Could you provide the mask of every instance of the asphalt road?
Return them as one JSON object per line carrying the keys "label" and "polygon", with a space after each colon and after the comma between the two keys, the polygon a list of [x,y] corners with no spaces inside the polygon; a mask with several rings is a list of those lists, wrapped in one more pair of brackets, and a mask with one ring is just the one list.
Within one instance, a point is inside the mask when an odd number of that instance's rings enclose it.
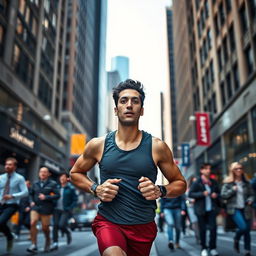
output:
{"label": "asphalt road", "polygon": [[[79,231],[73,231],[73,242],[69,245],[66,244],[66,237],[60,237],[59,242],[59,250],[51,252],[47,254],[43,252],[44,238],[41,232],[39,232],[38,237],[38,243],[39,251],[36,255],[47,255],[51,256],[55,255],[68,256],[100,256],[97,245],[96,240],[90,229]],[[186,236],[181,236],[180,244],[183,249],[176,249],[172,251],[167,247],[168,240],[165,232],[161,233],[159,232],[157,237],[152,248],[150,256],[165,256],[169,255],[176,256],[200,256],[200,246],[195,243],[195,238],[193,232],[189,231]],[[220,256],[234,256],[243,255],[243,243],[241,240],[241,254],[238,254],[233,251],[233,233],[229,232],[227,233],[223,232],[222,228],[219,228],[218,231],[217,249]],[[19,239],[15,241],[12,253],[9,254],[5,253],[5,239],[1,234],[0,239],[0,255],[6,256],[7,255],[17,256],[34,255],[25,251],[30,245],[30,240],[28,240],[28,232],[23,232]],[[252,230],[252,255],[256,255],[256,232]]]}

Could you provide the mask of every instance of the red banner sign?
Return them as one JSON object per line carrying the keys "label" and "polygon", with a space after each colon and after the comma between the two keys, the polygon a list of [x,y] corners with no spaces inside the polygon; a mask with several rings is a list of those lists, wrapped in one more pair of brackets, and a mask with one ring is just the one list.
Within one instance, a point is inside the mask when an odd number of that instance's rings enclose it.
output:
{"label": "red banner sign", "polygon": [[209,146],[210,144],[210,124],[209,113],[196,113],[196,120],[197,138],[197,145],[204,146]]}

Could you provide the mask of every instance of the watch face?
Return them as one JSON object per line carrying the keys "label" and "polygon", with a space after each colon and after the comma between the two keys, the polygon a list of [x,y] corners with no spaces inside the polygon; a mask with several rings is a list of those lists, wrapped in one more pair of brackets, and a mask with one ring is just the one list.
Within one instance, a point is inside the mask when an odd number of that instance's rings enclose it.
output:
{"label": "watch face", "polygon": [[98,185],[95,183],[91,186],[91,190],[94,192],[95,192]]}

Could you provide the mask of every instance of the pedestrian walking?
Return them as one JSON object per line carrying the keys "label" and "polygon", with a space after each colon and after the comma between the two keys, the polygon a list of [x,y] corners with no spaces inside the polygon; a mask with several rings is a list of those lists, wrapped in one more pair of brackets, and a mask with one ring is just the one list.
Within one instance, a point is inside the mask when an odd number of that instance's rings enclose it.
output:
{"label": "pedestrian walking", "polygon": [[12,215],[18,210],[18,205],[21,198],[28,195],[28,190],[26,186],[24,177],[16,172],[17,164],[17,160],[12,157],[5,159],[5,173],[0,176],[0,230],[5,236],[7,241],[6,244],[6,248],[7,252],[11,252],[13,246],[13,242],[14,238],[7,224]]}
{"label": "pedestrian walking", "polygon": [[[19,212],[19,218],[18,223],[15,234],[16,234],[17,238],[19,238],[20,234],[21,227],[24,225],[29,231],[30,229],[30,209],[31,211],[30,205],[30,201],[29,194],[25,197],[24,197],[20,200],[18,212]],[[26,180],[26,185],[29,192],[30,194],[30,190],[31,184],[29,180]]]}
{"label": "pedestrian walking", "polygon": [[233,162],[229,168],[229,175],[224,179],[222,188],[221,193],[222,198],[226,200],[226,208],[227,214],[230,214],[232,219],[236,225],[237,229],[234,239],[234,248],[236,252],[240,252],[239,242],[241,237],[244,236],[244,242],[245,256],[251,256],[251,242],[250,227],[252,215],[253,192],[250,184],[245,175],[244,167],[238,162]]}
{"label": "pedestrian walking", "polygon": [[29,252],[33,252],[33,253],[38,251],[37,244],[37,224],[39,220],[41,220],[42,228],[45,237],[45,241],[44,252],[50,252],[50,246],[51,242],[50,237],[50,231],[49,227],[54,208],[56,204],[56,201],[59,197],[59,189],[57,188],[57,184],[54,180],[50,179],[50,173],[48,167],[41,167],[39,171],[39,180],[32,185],[30,193],[31,199],[31,211],[30,215],[31,223],[31,227],[30,231],[31,237],[31,246],[26,250]]}
{"label": "pedestrian walking", "polygon": [[180,249],[180,235],[182,227],[182,215],[186,215],[186,208],[184,196],[179,196],[175,198],[161,198],[160,202],[161,204],[161,213],[163,218],[164,216],[167,227],[167,234],[169,242],[168,241],[168,246],[172,251],[174,248],[174,237],[173,232],[175,229],[175,248]]}
{"label": "pedestrian walking", "polygon": [[51,248],[51,250],[57,250],[58,248],[58,233],[59,229],[63,234],[66,234],[67,238],[67,244],[70,244],[72,240],[72,234],[68,227],[68,221],[71,216],[72,216],[72,212],[73,208],[77,205],[77,200],[78,198],[74,186],[68,182],[69,175],[66,173],[62,173],[59,178],[60,186],[60,197],[57,202],[56,208],[54,209],[53,218],[53,244]]}
{"label": "pedestrian walking", "polygon": [[[92,226],[93,231],[97,239],[100,252],[102,256],[123,255],[141,255],[145,256],[149,255],[151,247],[157,233],[157,228],[154,221],[156,205],[156,200],[160,197],[175,197],[184,193],[186,189],[186,182],[180,171],[174,162],[172,153],[168,146],[162,141],[146,132],[139,129],[139,120],[144,111],[143,104],[145,96],[143,86],[140,82],[128,79],[113,89],[113,96],[115,103],[115,114],[118,118],[118,130],[110,133],[103,137],[95,138],[88,142],[84,152],[78,159],[71,170],[71,180],[78,187],[86,192],[90,192],[101,200],[98,210],[98,214],[95,219]],[[99,163],[101,184],[97,184],[88,177],[87,172],[97,163]],[[155,185],[157,174],[157,168],[158,166],[169,183],[163,186]]]}
{"label": "pedestrian walking", "polygon": [[[216,218],[219,211],[220,197],[220,192],[218,184],[216,180],[210,178],[211,170],[211,165],[207,163],[203,163],[200,168],[200,172],[201,176],[197,180],[192,183],[189,193],[189,197],[195,199],[194,205],[194,209],[197,216],[199,226],[199,230],[201,246],[202,250],[201,251],[201,256],[208,256],[208,247],[210,251],[210,255],[217,256],[218,254],[216,247],[217,227]],[[208,228],[210,232],[209,247],[206,243],[206,239],[207,229]]]}
{"label": "pedestrian walking", "polygon": [[195,199],[189,197],[189,193],[191,186],[194,181],[196,181],[196,177],[192,176],[188,181],[188,186],[185,196],[186,194],[186,206],[188,217],[190,224],[190,228],[194,231],[196,242],[198,245],[200,242],[199,229],[198,225],[198,221],[197,217],[195,213],[194,207]]}

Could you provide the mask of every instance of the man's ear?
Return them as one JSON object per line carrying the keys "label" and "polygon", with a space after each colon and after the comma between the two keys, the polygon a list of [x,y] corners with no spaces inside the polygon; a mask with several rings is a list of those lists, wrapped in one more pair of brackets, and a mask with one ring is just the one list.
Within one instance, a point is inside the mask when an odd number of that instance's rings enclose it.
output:
{"label": "man's ear", "polygon": [[141,111],[140,117],[141,116],[145,115],[144,114],[144,108],[142,106]]}
{"label": "man's ear", "polygon": [[117,116],[117,109],[118,108],[114,107],[115,116]]}

